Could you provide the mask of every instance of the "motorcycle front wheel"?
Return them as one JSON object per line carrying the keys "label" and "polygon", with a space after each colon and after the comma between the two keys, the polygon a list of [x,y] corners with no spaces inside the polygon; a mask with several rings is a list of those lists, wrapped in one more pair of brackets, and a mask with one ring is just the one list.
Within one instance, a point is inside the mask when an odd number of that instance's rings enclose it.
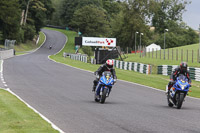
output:
{"label": "motorcycle front wheel", "polygon": [[100,96],[100,103],[104,104],[103,103],[105,102],[107,90],[105,89],[103,89],[102,94]]}
{"label": "motorcycle front wheel", "polygon": [[176,95],[178,95],[177,101],[177,105],[176,103],[177,106],[177,109],[180,109],[182,105],[184,98],[184,93],[180,93]]}

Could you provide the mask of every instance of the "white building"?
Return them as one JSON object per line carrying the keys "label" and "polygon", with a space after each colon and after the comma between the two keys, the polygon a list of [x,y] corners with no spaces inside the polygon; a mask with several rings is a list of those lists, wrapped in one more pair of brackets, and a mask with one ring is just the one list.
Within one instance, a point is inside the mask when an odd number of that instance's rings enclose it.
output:
{"label": "white building", "polygon": [[146,47],[146,52],[149,52],[161,50],[161,47],[160,46],[153,43],[153,44],[150,45]]}

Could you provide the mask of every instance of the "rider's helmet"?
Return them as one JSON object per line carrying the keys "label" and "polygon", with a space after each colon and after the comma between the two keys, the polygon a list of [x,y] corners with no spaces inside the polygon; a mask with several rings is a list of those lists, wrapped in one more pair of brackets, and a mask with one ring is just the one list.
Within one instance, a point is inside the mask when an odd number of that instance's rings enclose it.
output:
{"label": "rider's helmet", "polygon": [[109,59],[106,61],[106,67],[110,70],[112,67],[113,69],[114,61],[110,59]]}
{"label": "rider's helmet", "polygon": [[188,66],[186,62],[182,62],[180,65],[180,69],[183,71],[187,71],[187,66]]}

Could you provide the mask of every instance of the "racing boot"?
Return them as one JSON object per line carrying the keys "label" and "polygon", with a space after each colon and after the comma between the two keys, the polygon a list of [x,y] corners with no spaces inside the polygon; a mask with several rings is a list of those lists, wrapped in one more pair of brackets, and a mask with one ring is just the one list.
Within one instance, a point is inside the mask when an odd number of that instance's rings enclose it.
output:
{"label": "racing boot", "polygon": [[96,88],[95,84],[94,86],[93,84],[92,92],[94,92]]}

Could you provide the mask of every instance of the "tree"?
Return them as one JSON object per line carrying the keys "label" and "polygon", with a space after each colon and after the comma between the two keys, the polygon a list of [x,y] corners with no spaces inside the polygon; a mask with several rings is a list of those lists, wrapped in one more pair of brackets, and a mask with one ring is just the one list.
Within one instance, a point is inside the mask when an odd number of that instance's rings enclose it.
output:
{"label": "tree", "polygon": [[[144,34],[142,41],[143,45],[147,39],[147,37],[149,30],[148,31],[149,27],[147,25],[149,13],[150,13],[150,9],[149,5],[146,0],[128,0],[128,1],[121,3],[121,11],[116,15],[112,18],[111,23],[111,31],[112,31],[111,35],[118,38],[117,39],[118,45],[125,48],[126,47],[134,47],[135,37],[135,32],[145,33]],[[138,40],[137,42],[139,42],[139,37]]]}
{"label": "tree", "polygon": [[185,10],[186,5],[187,5],[191,2],[187,0],[160,0],[155,4],[155,8],[152,19],[152,24],[156,29],[157,32],[162,33],[163,33],[164,29],[171,27],[168,22],[171,21],[178,22],[182,21],[182,15]]}
{"label": "tree", "polygon": [[50,20],[53,13],[54,9],[52,5],[51,0],[19,0],[20,6],[21,4],[21,9],[25,11],[25,14],[23,20],[23,25],[21,27],[23,31],[20,31],[24,33],[24,41],[28,40],[32,40],[35,35],[38,34],[41,28],[46,25],[48,19],[49,20]]}
{"label": "tree", "polygon": [[20,10],[19,8],[20,6],[17,0],[8,0],[10,1],[5,0],[1,0],[0,3],[0,33],[1,31],[3,35],[3,39],[9,39],[18,40],[18,36],[17,35],[20,29],[20,24],[19,26],[20,20]]}
{"label": "tree", "polygon": [[106,36],[107,32],[108,34],[109,27],[106,15],[104,10],[93,5],[88,5],[76,10],[76,11],[73,16],[73,18],[71,24],[74,28],[78,29],[86,36],[92,36],[96,37],[101,36]]}
{"label": "tree", "polygon": [[83,7],[87,5],[93,5],[98,7],[102,7],[101,2],[101,0],[63,0],[63,2],[61,4],[60,14],[60,18],[62,21],[63,25],[68,26],[70,26],[70,23],[72,18],[75,11],[78,10]]}

